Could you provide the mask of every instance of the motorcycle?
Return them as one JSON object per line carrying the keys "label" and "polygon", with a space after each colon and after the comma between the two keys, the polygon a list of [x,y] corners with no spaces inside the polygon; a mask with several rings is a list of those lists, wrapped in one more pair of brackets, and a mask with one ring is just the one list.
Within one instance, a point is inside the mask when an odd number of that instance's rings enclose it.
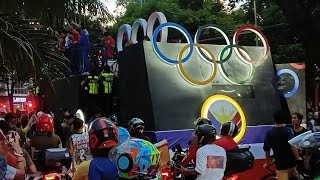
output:
{"label": "motorcycle", "polygon": [[311,131],[308,131],[290,140],[289,143],[297,147],[297,148],[306,152],[306,154],[305,158],[308,158],[309,163],[305,165],[310,172],[310,175],[312,179],[320,178],[320,168],[319,170],[320,164],[320,132],[316,132],[312,133]]}
{"label": "motorcycle", "polygon": [[[253,154],[249,151],[250,147],[251,146],[242,146],[232,151],[228,151],[227,154],[228,161],[226,166],[225,177],[229,179],[234,179],[235,176],[236,178],[236,174],[253,168],[254,158]],[[178,165],[186,155],[187,155],[188,151],[183,151],[180,145],[178,145],[173,148],[174,155],[168,165],[171,168],[163,169],[162,170],[162,178],[165,180],[173,180],[180,179],[191,180],[196,179],[196,176],[192,175],[185,176],[178,171],[182,168],[178,166]],[[194,164],[190,163],[184,168],[191,169],[195,169]]]}
{"label": "motorcycle", "polygon": [[[36,152],[36,156],[39,158],[34,159],[34,162],[37,168],[41,173],[35,174],[27,175],[26,179],[29,180],[70,180],[72,179],[72,175],[68,169],[70,169],[72,160],[71,156],[69,152],[66,148],[49,148],[51,149],[46,149],[46,151],[44,152]],[[44,153],[44,158],[41,157],[43,157],[43,153]]]}
{"label": "motorcycle", "polygon": [[[172,148],[172,150],[174,153],[173,157],[171,159],[168,163],[168,167],[166,168],[161,169],[161,176],[163,180],[192,180],[196,178],[197,177],[192,175],[186,176],[180,173],[181,167],[178,165],[188,153],[188,150],[184,151],[180,145],[181,144],[179,144]],[[193,163],[189,163],[185,168],[192,169],[194,169],[194,165]]]}

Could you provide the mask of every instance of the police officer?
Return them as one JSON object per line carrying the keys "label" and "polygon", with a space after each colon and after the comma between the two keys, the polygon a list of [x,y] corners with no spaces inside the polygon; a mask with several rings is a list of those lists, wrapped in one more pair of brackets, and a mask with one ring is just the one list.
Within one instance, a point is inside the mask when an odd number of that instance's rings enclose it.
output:
{"label": "police officer", "polygon": [[83,86],[85,91],[84,93],[85,95],[79,98],[85,98],[85,102],[84,103],[86,107],[87,108],[84,108],[88,110],[90,115],[92,115],[93,108],[95,107],[98,101],[99,97],[99,75],[98,77],[97,72],[94,68],[87,77],[86,79],[81,82],[81,86]]}
{"label": "police officer", "polygon": [[100,95],[101,99],[100,97],[101,102],[100,103],[102,107],[104,114],[104,115],[109,116],[112,114],[112,99],[113,95],[112,91],[113,87],[113,78],[114,74],[110,71],[110,66],[106,65],[105,65],[102,73],[101,74],[99,81],[100,81],[100,87],[101,87],[99,92],[101,92]]}

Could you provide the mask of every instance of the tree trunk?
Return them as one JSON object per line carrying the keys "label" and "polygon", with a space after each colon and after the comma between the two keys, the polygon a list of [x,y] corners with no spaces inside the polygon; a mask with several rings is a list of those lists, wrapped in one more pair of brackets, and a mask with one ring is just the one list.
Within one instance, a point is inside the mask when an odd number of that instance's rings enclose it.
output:
{"label": "tree trunk", "polygon": [[[14,107],[13,104],[13,94],[14,90],[13,92],[14,84],[12,88],[12,86],[13,82],[12,81],[10,85],[10,78],[7,83],[6,81],[7,92],[9,103],[9,107],[11,112],[13,112]],[[11,91],[10,89],[9,85],[10,86],[11,84]]]}
{"label": "tree trunk", "polygon": [[13,100],[13,94],[9,93],[8,94],[9,104],[10,110],[12,113],[14,109]]}
{"label": "tree trunk", "polygon": [[[15,82],[11,80],[11,91],[9,95],[9,101],[11,110],[13,113],[14,108],[13,101],[14,90]],[[11,79],[13,79],[12,77]]]}

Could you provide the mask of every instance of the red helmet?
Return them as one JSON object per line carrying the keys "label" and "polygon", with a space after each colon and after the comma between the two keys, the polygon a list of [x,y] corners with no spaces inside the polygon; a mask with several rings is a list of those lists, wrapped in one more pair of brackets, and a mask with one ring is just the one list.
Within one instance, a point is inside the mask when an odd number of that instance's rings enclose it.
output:
{"label": "red helmet", "polygon": [[112,121],[108,120],[105,118],[98,118],[92,122],[89,128],[89,147],[93,149],[101,149],[110,148],[118,144],[118,131],[116,126]]}
{"label": "red helmet", "polygon": [[36,125],[36,131],[39,132],[53,132],[54,127],[53,122],[53,117],[52,119],[51,115],[47,114],[42,114],[38,117],[38,121]]}

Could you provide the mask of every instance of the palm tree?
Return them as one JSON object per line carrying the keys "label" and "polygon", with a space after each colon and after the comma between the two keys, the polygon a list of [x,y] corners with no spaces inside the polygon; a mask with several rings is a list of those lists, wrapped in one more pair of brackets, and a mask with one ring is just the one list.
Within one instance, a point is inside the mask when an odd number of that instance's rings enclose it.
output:
{"label": "palm tree", "polygon": [[14,0],[16,1],[8,0],[0,0],[0,13],[15,14],[15,13],[20,14],[28,18],[35,18],[40,20],[43,24],[51,27],[54,29],[59,29],[63,27],[64,23],[64,18],[66,18],[70,21],[72,20],[78,23],[82,22],[84,20],[84,16],[94,19],[98,17],[100,19],[104,19],[105,21],[109,21],[113,20],[113,17],[106,6],[107,0]]}
{"label": "palm tree", "polygon": [[15,83],[27,81],[30,77],[35,78],[36,82],[41,77],[47,78],[51,82],[57,78],[65,78],[70,71],[66,64],[69,61],[60,53],[56,52],[54,48],[57,43],[57,41],[50,28],[38,28],[30,28],[21,24],[21,21],[19,17],[11,16],[2,16],[0,19],[0,73],[1,79],[6,85],[9,98],[10,108],[13,111],[13,95]]}

